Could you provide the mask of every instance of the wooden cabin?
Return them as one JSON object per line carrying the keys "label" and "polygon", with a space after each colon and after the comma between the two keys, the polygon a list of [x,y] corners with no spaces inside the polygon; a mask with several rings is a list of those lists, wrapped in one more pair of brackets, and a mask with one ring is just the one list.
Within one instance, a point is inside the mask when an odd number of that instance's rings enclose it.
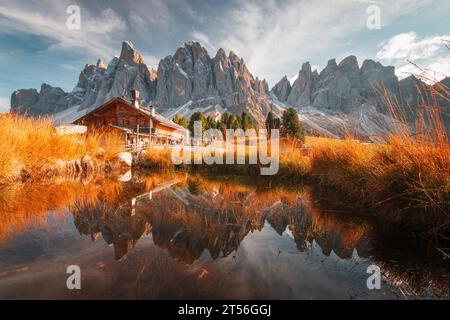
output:
{"label": "wooden cabin", "polygon": [[189,141],[189,131],[183,127],[175,123],[170,119],[164,117],[156,113],[153,107],[146,107],[140,106],[139,99],[139,92],[133,89],[132,94],[132,102],[122,98],[113,98],[100,106],[77,119],[73,123],[79,125],[85,125],[88,129],[106,127],[115,129],[123,133],[126,145],[148,144],[155,145],[163,145],[168,146],[183,143]]}

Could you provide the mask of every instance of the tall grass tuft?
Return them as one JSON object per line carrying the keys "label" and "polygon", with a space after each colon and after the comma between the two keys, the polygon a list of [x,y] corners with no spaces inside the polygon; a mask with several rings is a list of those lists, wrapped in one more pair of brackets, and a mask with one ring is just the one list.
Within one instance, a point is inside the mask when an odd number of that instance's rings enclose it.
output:
{"label": "tall grass tuft", "polygon": [[[342,192],[350,198],[358,200],[375,208],[392,207],[396,210],[382,210],[383,214],[388,221],[394,222],[413,230],[422,231],[439,238],[447,238],[450,230],[450,150],[448,137],[442,116],[442,110],[431,88],[423,97],[423,90],[419,89],[420,101],[415,110],[415,126],[407,125],[410,114],[402,108],[401,103],[393,98],[383,89],[378,90],[396,121],[395,130],[386,138],[386,143],[370,144],[363,144],[354,140],[334,141],[327,140],[323,143],[316,144],[311,161],[311,173],[322,187],[331,187]],[[445,87],[441,92],[448,93],[449,89]]]}
{"label": "tall grass tuft", "polygon": [[171,150],[161,150],[154,148],[149,148],[139,156],[136,163],[136,166],[148,169],[165,170],[171,170],[175,168],[172,162],[171,154]]}
{"label": "tall grass tuft", "polygon": [[0,114],[0,135],[1,139],[0,148],[0,181],[5,181],[19,177],[24,172],[32,176],[42,174],[42,171],[54,165],[59,161],[67,161],[76,160],[86,156],[93,158],[100,157],[105,160],[112,159],[119,151],[121,147],[121,142],[118,136],[107,132],[93,131],[83,135],[57,135],[55,129],[48,118],[34,119],[27,117],[10,114]]}

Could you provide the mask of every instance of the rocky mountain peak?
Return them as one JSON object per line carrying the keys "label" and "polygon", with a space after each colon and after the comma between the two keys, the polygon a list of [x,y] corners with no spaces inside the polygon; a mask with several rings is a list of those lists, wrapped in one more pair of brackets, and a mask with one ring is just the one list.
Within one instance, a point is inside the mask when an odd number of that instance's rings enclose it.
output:
{"label": "rocky mountain peak", "polygon": [[325,78],[336,73],[338,70],[338,66],[336,62],[336,59],[330,59],[328,62],[326,67],[320,72],[320,76],[321,78]]}
{"label": "rocky mountain peak", "polygon": [[142,57],[139,52],[135,49],[132,43],[128,41],[124,41],[122,44],[121,54],[120,55],[119,60],[125,63],[132,65],[140,64],[144,64],[144,61]]}
{"label": "rocky mountain peak", "polygon": [[311,64],[308,62],[304,62],[300,70],[297,78],[292,85],[291,90],[287,99],[287,102],[293,105],[309,105],[313,88],[318,76],[317,72],[312,70]]}
{"label": "rocky mountain peak", "polygon": [[105,71],[107,67],[102,58],[99,58],[96,64],[96,67],[99,69],[105,69]]}
{"label": "rocky mountain peak", "polygon": [[267,94],[269,90],[267,80],[256,78],[247,70],[243,59],[233,52],[227,55],[223,49],[219,49],[212,59],[206,49],[198,42],[191,41],[183,44],[178,48],[173,56],[166,57],[159,63],[156,100],[160,112],[173,116],[169,110],[181,110],[180,114],[189,116],[194,110],[204,110],[206,114],[210,110],[226,110],[231,113],[240,113],[245,110],[249,113],[253,113],[254,118],[261,122],[265,115],[265,111],[261,111],[261,108],[269,108],[270,103]]}
{"label": "rocky mountain peak", "polygon": [[222,59],[227,58],[227,56],[225,50],[223,48],[219,48],[216,54],[215,58],[218,59]]}
{"label": "rocky mountain peak", "polygon": [[382,65],[378,62],[374,62],[376,61],[369,59],[365,59],[361,67],[361,72],[362,74],[375,70],[379,70]]}
{"label": "rocky mountain peak", "polygon": [[[382,83],[393,97],[403,96],[404,104],[415,105],[418,100],[416,85],[423,83],[418,79],[410,77],[399,82],[392,67],[386,67],[372,60],[365,60],[360,69],[355,56],[349,56],[337,64],[335,59],[329,60],[327,65],[319,74],[308,61],[302,65],[295,81],[292,85],[286,75],[269,91],[267,81],[253,76],[246,66],[244,59],[231,50],[228,55],[220,48],[212,59],[207,50],[199,42],[191,41],[182,44],[173,55],[169,55],[160,61],[156,71],[145,64],[139,52],[128,42],[123,42],[120,57],[113,58],[107,66],[100,58],[96,64],[87,64],[80,74],[79,80],[72,92],[66,93],[62,89],[43,84],[39,92],[34,89],[24,89],[13,92],[11,99],[11,110],[36,116],[55,113],[70,108],[75,114],[84,109],[92,109],[114,97],[129,97],[132,89],[140,90],[142,105],[155,105],[159,112],[170,118],[177,114],[189,116],[196,111],[201,111],[206,114],[226,111],[232,114],[239,114],[245,111],[259,124],[263,124],[268,111],[272,111],[281,116],[282,108],[289,106],[298,109],[306,125],[325,128],[325,132],[342,132],[342,126],[354,126],[347,120],[353,117],[359,121],[368,117],[384,121],[387,116],[386,110],[372,86],[376,83]],[[377,127],[374,120],[364,129]],[[370,109],[372,113],[365,116],[364,112]],[[308,119],[308,112],[312,112]],[[337,119],[338,115],[345,115]]]}
{"label": "rocky mountain peak", "polygon": [[338,66],[340,71],[345,74],[350,75],[354,75],[359,73],[359,65],[356,56],[352,55],[347,57],[340,62]]}
{"label": "rocky mountain peak", "polygon": [[342,68],[349,68],[353,69],[357,68],[359,69],[358,61],[356,56],[352,55],[345,57],[339,64],[339,67]]}
{"label": "rocky mountain peak", "polygon": [[312,68],[310,62],[306,62],[304,63],[303,63],[301,68],[300,73],[305,74],[310,73],[312,72]]}
{"label": "rocky mountain peak", "polygon": [[[190,51],[194,60],[194,61],[203,58],[210,58],[207,49],[201,45],[198,41],[187,41],[189,42],[184,42],[178,50],[186,49]],[[177,55],[176,53],[175,56]]]}
{"label": "rocky mountain peak", "polygon": [[[365,60],[360,69],[356,56],[348,56],[337,65],[335,59],[329,60],[327,66],[321,71],[319,76],[310,71],[309,63],[303,64],[299,72],[299,76],[290,88],[285,76],[272,88],[271,93],[285,106],[295,107],[300,113],[305,125],[326,135],[342,135],[342,128],[345,126],[358,134],[374,137],[385,132],[394,121],[390,116],[389,109],[384,102],[384,97],[381,97],[379,89],[383,88],[385,94],[398,101],[409,111],[420,103],[421,97],[429,97],[430,93],[423,82],[413,76],[399,81],[392,66],[384,66],[380,63],[373,60]],[[414,123],[414,115],[412,111],[406,115],[408,121]],[[439,103],[445,106],[445,101]]]}
{"label": "rocky mountain peak", "polygon": [[231,62],[234,66],[238,67],[238,68],[244,65],[244,62],[242,58],[237,55],[234,51],[230,51],[229,55],[228,57]]}
{"label": "rocky mountain peak", "polygon": [[86,76],[90,76],[96,73],[98,67],[96,65],[90,64],[85,64],[85,65],[81,73],[82,74],[84,74]]}
{"label": "rocky mountain peak", "polygon": [[284,76],[272,89],[271,91],[279,101],[287,101],[287,100],[292,88],[290,82],[287,77],[288,76]]}

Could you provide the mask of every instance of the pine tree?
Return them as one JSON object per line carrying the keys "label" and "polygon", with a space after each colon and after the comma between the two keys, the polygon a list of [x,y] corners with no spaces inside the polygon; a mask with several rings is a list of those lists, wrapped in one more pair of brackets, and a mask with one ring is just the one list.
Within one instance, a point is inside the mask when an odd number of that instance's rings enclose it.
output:
{"label": "pine tree", "polygon": [[292,108],[289,108],[284,111],[282,118],[281,125],[281,133],[283,137],[294,138],[304,142],[304,136],[302,126],[300,121],[296,110]]}
{"label": "pine tree", "polygon": [[232,115],[230,119],[230,125],[227,127],[236,130],[242,128],[241,119],[238,115]]}
{"label": "pine tree", "polygon": [[275,118],[274,125],[274,129],[280,129],[281,127],[281,122],[280,118],[276,117],[278,118]]}
{"label": "pine tree", "polygon": [[221,120],[220,120],[223,125],[227,128],[231,127],[230,126],[230,121],[231,117],[229,113],[227,112],[226,112],[221,115]]}
{"label": "pine tree", "polygon": [[186,116],[183,116],[181,119],[180,123],[179,124],[185,128],[187,129],[189,125],[190,121]]}
{"label": "pine tree", "polygon": [[270,130],[275,128],[275,119],[274,114],[270,111],[267,116],[266,119],[266,128],[270,133]]}
{"label": "pine tree", "polygon": [[206,130],[211,129],[217,128],[216,127],[216,122],[211,116],[207,116],[206,120],[206,124],[205,128]]}
{"label": "pine tree", "polygon": [[251,129],[249,128],[254,128],[254,125],[250,117],[246,112],[242,112],[241,117],[241,128],[244,130]]}
{"label": "pine tree", "polygon": [[180,124],[180,123],[182,119],[179,113],[175,114],[177,115],[171,120],[175,123],[178,124]]}
{"label": "pine tree", "polygon": [[203,135],[205,131],[206,124],[206,120],[202,112],[195,112],[191,117],[188,127],[188,128],[193,136],[194,134],[194,127],[195,121],[201,121],[201,134]]}

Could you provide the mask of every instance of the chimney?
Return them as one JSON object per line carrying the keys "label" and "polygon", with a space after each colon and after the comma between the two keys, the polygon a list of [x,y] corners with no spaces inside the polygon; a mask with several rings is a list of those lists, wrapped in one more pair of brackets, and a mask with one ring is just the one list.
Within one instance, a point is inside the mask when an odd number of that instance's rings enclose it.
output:
{"label": "chimney", "polygon": [[151,106],[150,108],[151,116],[153,116],[154,118],[155,114],[155,110],[154,106]]}
{"label": "chimney", "polygon": [[135,108],[139,108],[140,106],[140,95],[138,90],[132,90],[131,92],[132,100],[132,104]]}

